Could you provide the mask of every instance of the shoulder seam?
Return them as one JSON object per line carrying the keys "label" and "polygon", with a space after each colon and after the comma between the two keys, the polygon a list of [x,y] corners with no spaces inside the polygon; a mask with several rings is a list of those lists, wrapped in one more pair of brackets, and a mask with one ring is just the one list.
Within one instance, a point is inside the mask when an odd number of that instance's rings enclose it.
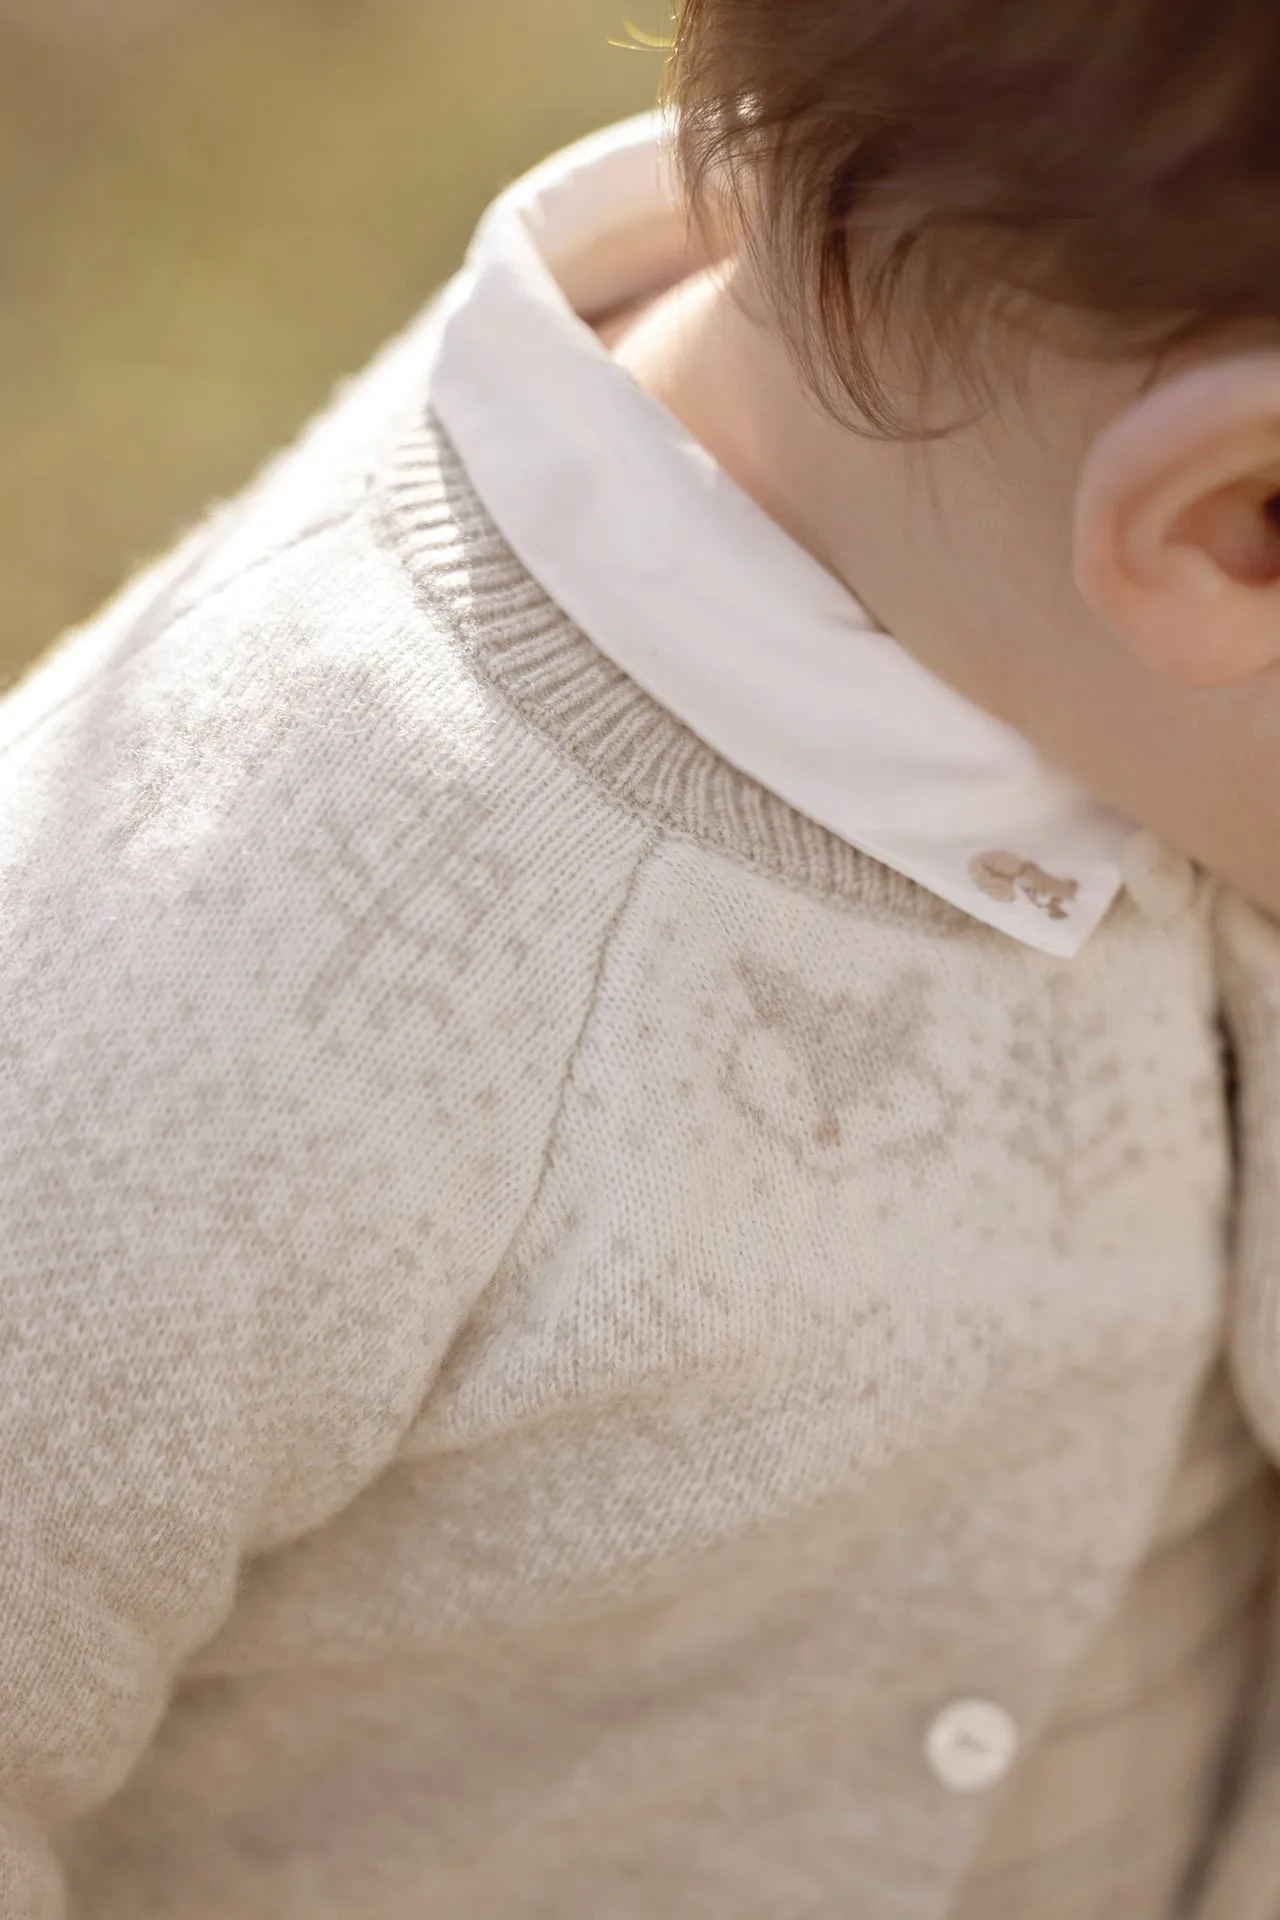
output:
{"label": "shoulder seam", "polygon": [[491,1281],[506,1263],[512,1247],[517,1243],[543,1192],[560,1135],[562,1121],[576,1067],[597,1010],[602,982],[617,936],[634,900],[643,870],[668,837],[661,826],[650,829],[640,849],[621,899],[604,932],[586,1000],[583,1016],[567,1060],[531,1196],[490,1275]]}

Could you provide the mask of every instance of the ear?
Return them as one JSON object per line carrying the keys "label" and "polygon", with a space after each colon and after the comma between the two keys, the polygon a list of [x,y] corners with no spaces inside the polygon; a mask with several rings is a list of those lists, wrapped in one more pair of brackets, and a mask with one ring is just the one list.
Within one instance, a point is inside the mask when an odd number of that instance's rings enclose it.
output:
{"label": "ear", "polygon": [[1280,351],[1226,357],[1171,377],[1129,404],[1099,435],[1082,466],[1075,505],[1074,566],[1076,584],[1095,613],[1151,668],[1182,683],[1208,687],[1235,683],[1280,662]]}

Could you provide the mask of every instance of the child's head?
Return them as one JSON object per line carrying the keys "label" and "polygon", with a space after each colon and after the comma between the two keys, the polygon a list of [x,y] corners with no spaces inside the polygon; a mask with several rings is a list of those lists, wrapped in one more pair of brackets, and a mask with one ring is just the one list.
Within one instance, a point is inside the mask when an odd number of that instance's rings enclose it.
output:
{"label": "child's head", "polygon": [[[727,208],[744,283],[762,302],[812,389],[858,425],[927,447],[917,436],[983,413],[968,442],[982,445],[1041,529],[1031,546],[1045,595],[1073,574],[1088,606],[1148,666],[1195,684],[1235,682],[1280,659],[1280,352],[1280,208],[1280,9],[1275,0],[684,0],[672,76],[685,172],[695,196]],[[951,529],[979,563],[995,496],[972,488],[973,527],[955,501]]]}

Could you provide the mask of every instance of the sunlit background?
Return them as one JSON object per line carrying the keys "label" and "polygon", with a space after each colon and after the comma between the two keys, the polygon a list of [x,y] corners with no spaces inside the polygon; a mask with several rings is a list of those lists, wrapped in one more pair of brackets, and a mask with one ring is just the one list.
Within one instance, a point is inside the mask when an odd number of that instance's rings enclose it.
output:
{"label": "sunlit background", "polygon": [[0,0],[0,679],[12,676],[212,500],[233,492],[349,371],[410,317],[455,265],[478,213],[503,183],[574,134],[651,104],[658,79],[657,55],[619,47],[630,22],[651,33],[669,14],[656,0]]}

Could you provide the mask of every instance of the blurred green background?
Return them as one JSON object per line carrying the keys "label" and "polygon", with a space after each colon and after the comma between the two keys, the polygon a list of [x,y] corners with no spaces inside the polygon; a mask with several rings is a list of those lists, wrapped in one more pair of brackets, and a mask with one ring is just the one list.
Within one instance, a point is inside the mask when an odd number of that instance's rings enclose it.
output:
{"label": "blurred green background", "polygon": [[455,267],[477,215],[500,186],[575,134],[651,104],[660,74],[655,54],[618,47],[629,22],[652,34],[670,17],[658,0],[0,0],[0,681],[11,677],[213,499],[229,494]]}

